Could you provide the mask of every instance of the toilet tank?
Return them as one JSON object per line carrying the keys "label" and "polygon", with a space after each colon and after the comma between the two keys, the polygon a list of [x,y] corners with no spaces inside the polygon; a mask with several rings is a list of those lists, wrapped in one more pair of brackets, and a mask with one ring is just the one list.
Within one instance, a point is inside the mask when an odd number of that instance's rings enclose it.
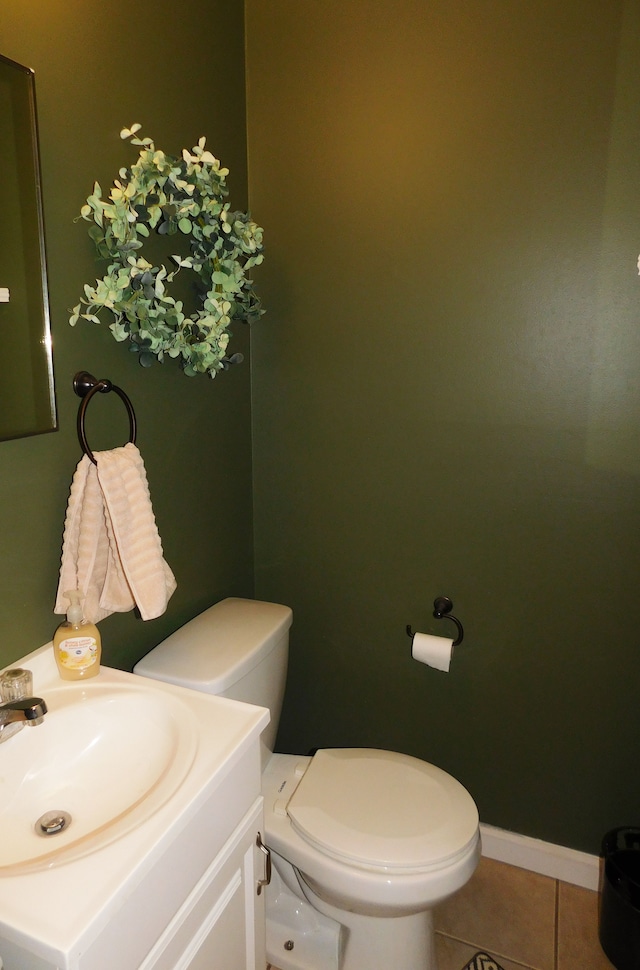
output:
{"label": "toilet tank", "polygon": [[288,656],[289,631],[293,614],[289,607],[260,601],[228,597],[204,611],[169,636],[136,664],[134,673],[196,690],[266,707],[270,711],[271,719],[262,736],[263,745],[273,752],[284,694]]}

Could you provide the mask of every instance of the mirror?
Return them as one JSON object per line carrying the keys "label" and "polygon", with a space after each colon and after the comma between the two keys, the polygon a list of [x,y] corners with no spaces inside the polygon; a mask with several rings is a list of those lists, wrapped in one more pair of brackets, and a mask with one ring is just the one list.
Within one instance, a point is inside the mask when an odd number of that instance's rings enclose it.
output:
{"label": "mirror", "polygon": [[38,147],[34,72],[0,55],[0,189],[1,205],[0,230],[0,439],[16,438],[56,430],[57,426],[54,387]]}

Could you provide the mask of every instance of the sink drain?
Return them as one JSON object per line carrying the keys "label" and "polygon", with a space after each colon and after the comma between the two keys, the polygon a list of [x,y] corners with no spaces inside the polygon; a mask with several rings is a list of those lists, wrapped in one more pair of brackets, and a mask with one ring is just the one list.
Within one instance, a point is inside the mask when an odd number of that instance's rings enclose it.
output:
{"label": "sink drain", "polygon": [[36,821],[35,826],[36,833],[44,837],[48,837],[57,834],[67,828],[71,821],[71,815],[64,811],[54,810],[45,813]]}

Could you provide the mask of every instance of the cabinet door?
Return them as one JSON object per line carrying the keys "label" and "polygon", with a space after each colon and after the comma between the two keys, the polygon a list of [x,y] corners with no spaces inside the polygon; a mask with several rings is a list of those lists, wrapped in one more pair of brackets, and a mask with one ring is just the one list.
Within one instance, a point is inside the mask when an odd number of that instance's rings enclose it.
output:
{"label": "cabinet door", "polygon": [[263,830],[262,799],[259,799],[209,868],[141,966],[140,970],[265,970],[266,960],[264,892],[258,893],[258,883],[264,876],[264,856],[258,845],[258,833]]}

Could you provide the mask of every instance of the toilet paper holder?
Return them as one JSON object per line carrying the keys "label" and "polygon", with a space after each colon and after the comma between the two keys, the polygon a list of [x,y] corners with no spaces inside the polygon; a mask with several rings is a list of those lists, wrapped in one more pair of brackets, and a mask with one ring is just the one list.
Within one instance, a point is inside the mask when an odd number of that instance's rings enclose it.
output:
{"label": "toilet paper holder", "polygon": [[[464,635],[464,631],[461,623],[456,617],[451,614],[453,608],[453,604],[450,598],[446,596],[440,596],[435,599],[433,604],[434,608],[433,614],[434,618],[439,619],[445,618],[450,620],[456,625],[458,633],[457,639],[453,640],[453,646],[457,646],[462,642]],[[407,625],[406,630],[408,636],[413,639],[414,634],[410,625]]]}

